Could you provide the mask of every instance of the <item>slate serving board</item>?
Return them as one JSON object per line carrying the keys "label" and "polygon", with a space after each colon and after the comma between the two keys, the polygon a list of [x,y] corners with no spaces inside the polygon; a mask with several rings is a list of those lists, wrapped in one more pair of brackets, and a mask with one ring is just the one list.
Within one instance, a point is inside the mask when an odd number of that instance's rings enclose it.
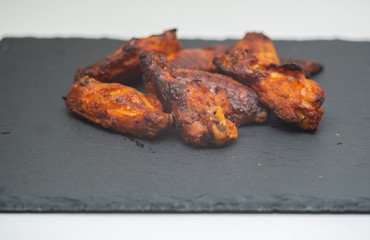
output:
{"label": "slate serving board", "polygon": [[[115,133],[81,119],[67,110],[63,98],[71,87],[76,69],[98,60],[120,46],[123,42],[116,40],[5,38],[0,44],[0,212],[7,212],[330,212],[370,212],[370,42],[322,41],[275,41],[279,55],[316,60],[324,64],[325,70],[314,78],[326,90],[325,113],[316,133],[307,133],[291,127],[274,118],[264,125],[250,125],[239,128],[239,139],[222,148],[195,148],[185,145],[173,127],[152,140],[139,139]],[[198,47],[221,42],[194,40],[183,40],[184,47]],[[232,39],[220,43],[233,43]],[[144,89],[140,84],[135,84],[137,88]]]}

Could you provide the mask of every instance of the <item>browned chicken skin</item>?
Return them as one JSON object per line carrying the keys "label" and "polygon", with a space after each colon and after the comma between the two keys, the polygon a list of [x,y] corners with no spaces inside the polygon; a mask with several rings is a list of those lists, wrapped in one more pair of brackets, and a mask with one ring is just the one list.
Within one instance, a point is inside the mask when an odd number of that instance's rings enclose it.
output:
{"label": "browned chicken skin", "polygon": [[218,71],[216,67],[213,63],[213,58],[219,54],[229,53],[239,48],[248,49],[259,59],[264,59],[259,63],[262,64],[269,65],[270,63],[274,63],[278,65],[283,64],[294,63],[300,65],[304,71],[306,77],[310,77],[318,73],[323,69],[323,65],[318,62],[310,60],[282,57],[278,58],[276,52],[275,48],[272,42],[268,37],[261,33],[252,32],[245,35],[243,39],[237,42],[231,46],[222,44],[217,44],[200,48],[184,49],[166,56],[172,66],[183,69],[187,69],[202,70],[217,73]]}
{"label": "browned chicken skin", "polygon": [[140,79],[141,76],[139,55],[146,51],[151,51],[165,54],[167,55],[178,51],[181,49],[181,45],[176,36],[176,30],[169,30],[160,35],[155,35],[145,38],[133,38],[124,44],[113,53],[110,54],[105,58],[85,68],[79,68],[75,76],[76,81],[84,76],[90,76],[102,82],[116,82],[123,83],[134,80]]}
{"label": "browned chicken skin", "polygon": [[[218,71],[213,62],[213,58],[219,54],[224,53],[230,46],[220,44],[216,44],[201,48],[185,49],[169,55],[167,57],[170,66],[171,66],[170,70],[171,75],[181,82],[186,83],[193,81],[193,80],[200,81],[207,83],[210,87],[211,92],[215,95],[216,104],[222,107],[225,116],[237,126],[252,122],[252,121],[263,122],[267,119],[267,111],[259,105],[257,96],[253,90],[229,77],[224,75],[212,73]],[[152,87],[148,86],[150,92]]]}
{"label": "browned chicken skin", "polygon": [[279,65],[280,63],[277,53],[272,40],[263,34],[261,33],[251,32],[246,34],[242,40],[240,40],[231,46],[227,51],[227,53],[231,53],[238,49],[244,49],[242,50],[248,49],[253,55],[257,57],[260,65],[269,65],[272,63]]}
{"label": "browned chicken skin", "polygon": [[201,81],[193,81],[186,83],[182,83],[171,76],[166,57],[163,55],[151,52],[147,52],[140,56],[144,80],[145,83],[152,82],[150,91],[156,92],[158,97],[172,112],[177,129],[186,143],[200,146],[213,145],[220,146],[238,137],[236,126],[231,121],[225,118],[222,108],[215,103],[215,97],[209,90],[209,86]]}
{"label": "browned chicken skin", "polygon": [[102,83],[92,78],[85,76],[74,83],[66,98],[66,106],[73,112],[91,121],[99,124],[107,128],[111,128],[122,133],[130,133],[139,137],[153,137],[163,130],[170,126],[172,122],[172,118],[170,114],[164,113],[162,105],[154,95],[147,96],[133,88],[116,83]]}
{"label": "browned chicken skin", "polygon": [[306,77],[309,77],[316,74],[322,70],[323,68],[322,64],[311,60],[308,60],[284,57],[278,58],[278,56],[272,40],[262,33],[250,32],[245,35],[243,39],[238,41],[229,48],[225,53],[231,53],[236,50],[241,48],[242,50],[248,49],[253,55],[257,57],[260,65],[268,65],[272,63],[277,64],[275,65],[294,63],[300,65],[305,73]]}
{"label": "browned chicken skin", "polygon": [[300,65],[304,72],[306,77],[308,78],[318,73],[323,70],[323,65],[320,63],[315,61],[302,59],[290,58],[285,57],[281,57],[280,60],[281,64],[285,64],[294,63]]}
{"label": "browned chicken skin", "polygon": [[324,111],[321,107],[325,98],[325,94],[318,83],[305,78],[303,71],[298,65],[292,64],[278,66],[274,64],[267,65],[266,59],[275,59],[274,54],[265,54],[266,58],[261,64],[258,58],[247,50],[238,49],[230,54],[217,57],[214,60],[215,65],[224,73],[231,76],[254,89],[259,96],[262,103],[272,109],[279,117],[288,122],[296,124],[301,128],[305,130],[316,130]]}
{"label": "browned chicken skin", "polygon": [[170,64],[174,67],[184,69],[191,69],[202,70],[210,72],[217,72],[217,68],[213,65],[213,58],[217,55],[224,52],[228,47],[224,45],[214,45],[202,48],[198,48],[186,49],[173,53],[167,56]]}
{"label": "browned chicken skin", "polygon": [[192,81],[201,81],[209,85],[211,91],[215,96],[215,103],[221,107],[227,119],[231,120],[236,126],[238,126],[255,121],[260,123],[267,120],[267,112],[259,103],[258,97],[254,91],[248,87],[227,76],[219,74],[211,73],[199,70],[176,69],[172,69],[170,74],[182,83],[188,83]]}

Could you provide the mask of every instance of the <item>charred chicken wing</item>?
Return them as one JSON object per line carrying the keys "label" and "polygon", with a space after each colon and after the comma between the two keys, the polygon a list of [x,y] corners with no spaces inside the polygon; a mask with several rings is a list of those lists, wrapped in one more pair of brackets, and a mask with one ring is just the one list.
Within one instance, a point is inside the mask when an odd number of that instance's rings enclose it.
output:
{"label": "charred chicken wing", "polygon": [[245,85],[238,82],[229,76],[207,72],[199,70],[173,69],[171,73],[177,80],[184,83],[188,83],[192,81],[202,81],[210,86],[210,90],[215,96],[215,103],[221,107],[227,119],[231,120],[236,126],[238,126],[255,121],[260,123],[265,121],[267,118],[267,112],[259,103],[258,97],[254,91]]}
{"label": "charred chicken wing", "polygon": [[294,63],[300,65],[304,72],[306,77],[308,78],[318,73],[323,70],[323,65],[320,63],[315,61],[302,59],[291,58],[281,57],[280,60],[281,64],[285,64]]}
{"label": "charred chicken wing", "polygon": [[85,76],[75,82],[66,98],[66,104],[68,109],[84,118],[101,125],[107,128],[111,128],[122,133],[130,133],[139,137],[153,137],[163,130],[170,126],[172,119],[170,114],[164,113],[162,105],[154,95],[150,95],[146,96],[133,88],[116,83],[102,83],[92,78]]}
{"label": "charred chicken wing", "polygon": [[79,68],[75,76],[76,81],[83,76],[90,76],[102,82],[115,82],[124,83],[130,80],[136,79],[140,79],[141,76],[139,55],[146,51],[150,51],[162,53],[167,55],[176,52],[181,49],[181,45],[176,36],[176,30],[169,30],[162,33],[164,34],[151,36],[147,38],[133,38],[124,44],[118,49],[114,53],[110,54],[105,58],[85,68]]}
{"label": "charred chicken wing", "polygon": [[270,55],[260,63],[259,59],[247,50],[239,49],[229,54],[217,57],[214,60],[215,65],[224,73],[233,77],[245,84],[253,88],[259,96],[262,103],[270,108],[282,119],[288,122],[296,124],[301,128],[305,130],[315,130],[318,126],[324,111],[321,107],[325,98],[325,94],[318,83],[305,78],[304,73],[298,65],[292,64],[279,66],[275,64],[266,65],[266,59],[276,58]]}
{"label": "charred chicken wing", "polygon": [[158,97],[172,112],[177,130],[179,131],[184,141],[190,144],[199,146],[214,145],[220,146],[238,137],[236,126],[230,120],[226,119],[221,107],[216,104],[214,95],[209,90],[209,86],[201,81],[193,81],[185,83],[179,81],[170,74],[166,56],[151,52],[146,52],[140,56],[144,82],[146,83],[150,82],[150,91],[157,93]]}
{"label": "charred chicken wing", "polygon": [[228,54],[238,49],[247,49],[259,60],[259,64],[264,65],[268,65],[272,63],[279,65],[293,63],[297,64],[301,66],[305,73],[306,77],[310,77],[315,74],[321,71],[324,67],[319,63],[311,60],[307,60],[292,58],[285,58],[287,57],[278,58],[276,50],[273,44],[272,40],[265,35],[261,33],[252,32],[246,34],[243,39],[237,42],[230,47],[227,51]]}

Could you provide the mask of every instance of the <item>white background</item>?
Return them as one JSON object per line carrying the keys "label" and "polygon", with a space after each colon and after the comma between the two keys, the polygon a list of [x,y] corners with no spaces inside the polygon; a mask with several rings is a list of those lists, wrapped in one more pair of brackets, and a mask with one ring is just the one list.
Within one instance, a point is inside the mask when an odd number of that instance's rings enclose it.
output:
{"label": "white background", "polygon": [[[282,0],[278,1],[265,0],[255,1],[217,0],[210,1],[192,0],[183,1],[155,0],[120,1],[116,0],[94,1],[69,0],[59,1],[35,0],[0,0],[0,37],[76,37],[97,38],[106,37],[120,39],[126,39],[159,33],[166,29],[177,28],[179,38],[194,38],[213,39],[240,38],[248,31],[262,31],[274,39],[338,39],[361,41],[370,41],[370,0],[336,1],[315,0],[305,1]],[[0,214],[0,239],[156,239],[370,239],[370,215],[358,215],[262,214],[172,214],[168,215],[164,214]]]}
{"label": "white background", "polygon": [[0,0],[0,37],[9,36],[33,36],[52,37],[56,36],[67,37],[73,36],[82,37],[107,37],[123,39],[145,36],[155,33],[159,33],[168,28],[178,28],[179,38],[204,38],[209,39],[240,38],[245,32],[253,30],[262,31],[274,39],[331,39],[336,38],[358,40],[370,40],[370,1],[366,0],[337,1],[333,0],[312,0],[308,1],[290,0],[244,0],[184,0],[180,1],[162,0],[120,0],[89,1],[77,0]]}

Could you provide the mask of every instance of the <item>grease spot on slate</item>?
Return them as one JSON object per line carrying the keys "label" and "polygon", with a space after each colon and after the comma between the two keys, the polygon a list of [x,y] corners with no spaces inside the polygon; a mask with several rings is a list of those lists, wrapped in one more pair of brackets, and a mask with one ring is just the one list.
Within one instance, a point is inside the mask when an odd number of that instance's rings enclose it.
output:
{"label": "grease spot on slate", "polygon": [[151,153],[155,153],[154,149],[149,146],[149,148],[151,152]]}
{"label": "grease spot on slate", "polygon": [[[136,145],[137,146],[141,148],[144,148],[146,145],[145,144],[141,142],[137,139],[131,136],[128,136],[123,138],[126,139],[124,140],[129,139],[132,143],[133,141]],[[150,146],[148,146],[148,150],[149,149],[151,153],[155,153],[155,150]],[[158,144],[160,142],[154,142],[154,144]]]}
{"label": "grease spot on slate", "polygon": [[10,134],[10,131],[5,131],[3,132],[0,133],[5,135],[6,134]]}
{"label": "grease spot on slate", "polygon": [[145,145],[133,137],[129,136],[131,137],[125,137],[125,139],[129,139],[130,141],[135,143],[137,147],[138,146],[139,147],[144,148]]}

